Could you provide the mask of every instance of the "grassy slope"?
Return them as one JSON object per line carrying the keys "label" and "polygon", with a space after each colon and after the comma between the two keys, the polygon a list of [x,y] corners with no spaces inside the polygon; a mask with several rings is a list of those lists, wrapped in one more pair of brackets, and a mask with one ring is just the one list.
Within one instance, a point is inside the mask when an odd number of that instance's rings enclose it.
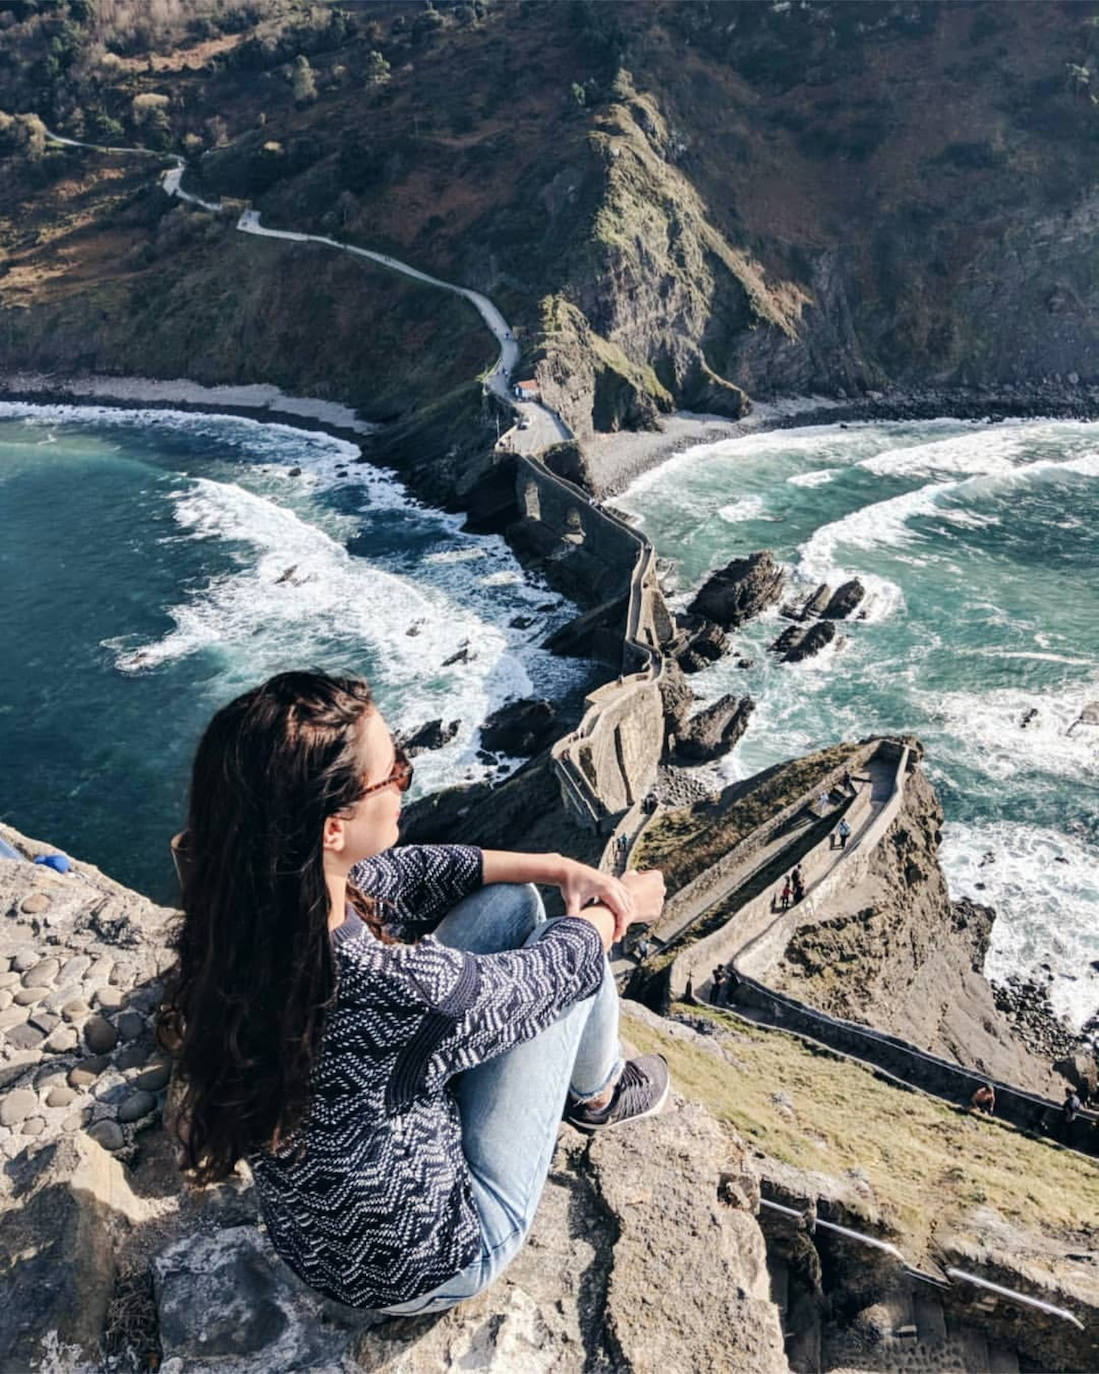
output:
{"label": "grassy slope", "polygon": [[[643,1052],[658,1051],[668,1058],[676,1086],[687,1098],[699,1100],[768,1156],[801,1170],[823,1172],[842,1179],[853,1169],[866,1171],[881,1218],[902,1237],[906,1255],[914,1260],[932,1249],[936,1230],[976,1231],[980,1225],[971,1213],[978,1207],[991,1207],[1006,1220],[1049,1237],[1077,1237],[1099,1217],[1099,1165],[1078,1155],[1022,1136],[1006,1125],[972,1116],[929,1097],[893,1086],[858,1064],[812,1046],[786,1033],[762,1030],[716,1010],[677,1007],[720,1025],[728,1059],[627,1017],[627,1033]],[[774,1098],[784,1093],[794,1105],[792,1111]]]}
{"label": "grassy slope", "polygon": [[704,802],[661,814],[645,831],[631,858],[632,868],[657,867],[663,869],[669,894],[678,891],[773,815],[801,795],[811,791],[820,779],[837,767],[860,746],[844,744],[780,765],[749,780],[749,791],[743,783],[733,784],[717,802]]}

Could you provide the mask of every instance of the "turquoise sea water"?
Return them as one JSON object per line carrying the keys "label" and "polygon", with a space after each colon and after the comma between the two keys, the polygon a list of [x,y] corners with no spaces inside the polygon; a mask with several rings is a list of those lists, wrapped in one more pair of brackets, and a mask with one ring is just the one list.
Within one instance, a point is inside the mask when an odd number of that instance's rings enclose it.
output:
{"label": "turquoise sea water", "polygon": [[[354,462],[356,447],[322,434],[230,417],[170,412],[0,404],[0,814],[24,833],[41,838],[163,901],[175,898],[167,841],[183,819],[189,764],[198,736],[214,709],[275,670],[309,665],[368,674],[390,723],[410,728],[438,716],[463,722],[452,745],[417,759],[416,793],[486,774],[477,754],[479,721],[503,701],[528,694],[574,695],[588,684],[592,665],[553,657],[537,647],[576,607],[527,577],[501,539],[460,533],[461,518],[424,508],[390,475]],[[442,666],[469,644],[467,661]]]}
{"label": "turquoise sea water", "polygon": [[752,693],[758,704],[749,731],[722,770],[730,779],[837,740],[886,731],[910,731],[921,737],[946,814],[942,858],[953,892],[992,904],[999,911],[988,968],[997,977],[1048,958],[1057,975],[1052,989],[1056,1005],[1079,1021],[1099,1006],[1099,977],[1088,964],[1099,957],[1099,727],[1065,733],[1085,703],[1099,699],[1099,425],[1031,420],[993,425],[944,419],[931,422],[834,425],[773,432],[691,449],[640,480],[615,503],[638,515],[660,554],[675,561],[681,605],[714,567],[753,549],[770,548],[789,566],[795,589],[804,591],[857,574],[867,586],[866,618],[842,626],[843,639],[803,665],[778,665],[765,650],[783,625],[775,611],[738,635],[736,648],[755,665],[739,670],[730,656],[691,681],[706,700],[730,691]]}

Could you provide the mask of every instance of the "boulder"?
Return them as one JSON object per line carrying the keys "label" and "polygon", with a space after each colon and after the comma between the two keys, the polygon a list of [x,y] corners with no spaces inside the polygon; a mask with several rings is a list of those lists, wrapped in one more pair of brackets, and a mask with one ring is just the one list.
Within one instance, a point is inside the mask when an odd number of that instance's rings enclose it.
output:
{"label": "boulder", "polygon": [[[0,1306],[0,1369],[98,1367],[99,1340],[115,1278],[114,1233],[128,1221],[143,1220],[141,1205],[130,1191],[123,1168],[92,1139],[78,1132],[37,1148],[9,1164],[7,1186],[19,1203],[0,1213],[0,1253],[3,1257],[4,1301]],[[47,1364],[50,1350],[63,1350],[69,1363]]]}
{"label": "boulder", "polygon": [[682,727],[677,736],[676,761],[689,764],[710,762],[728,753],[735,745],[747,728],[755,703],[751,697],[738,698],[730,693],[702,710]]}
{"label": "boulder", "polygon": [[733,559],[728,565],[710,576],[688,608],[690,613],[706,617],[727,630],[741,626],[779,598],[785,574],[768,550],[754,552],[745,558]]}
{"label": "boulder", "polygon": [[799,606],[795,604],[783,605],[781,613],[789,619],[800,621],[816,617],[822,614],[831,597],[831,588],[826,584],[820,584],[812,594]]}
{"label": "boulder", "polygon": [[791,625],[770,645],[770,650],[776,654],[782,662],[797,662],[816,654],[834,639],[837,633],[835,623],[829,620],[818,620],[807,626],[799,625]]}
{"label": "boulder", "polygon": [[414,757],[422,753],[442,748],[455,737],[460,726],[460,721],[454,720],[445,725],[440,717],[426,723],[411,733],[403,743],[404,750],[409,757]]}
{"label": "boulder", "polygon": [[719,659],[727,652],[729,645],[728,637],[721,626],[703,616],[685,613],[677,616],[677,625],[683,636],[682,646],[675,651],[675,658],[684,672],[691,673],[700,671]]}
{"label": "boulder", "polygon": [[819,614],[828,619],[843,619],[849,617],[865,596],[865,587],[856,577],[841,585],[831,597],[827,605]]}
{"label": "boulder", "polygon": [[512,702],[489,715],[482,726],[481,737],[482,748],[491,752],[523,757],[533,755],[548,747],[556,739],[558,732],[556,707],[547,700],[531,698]]}

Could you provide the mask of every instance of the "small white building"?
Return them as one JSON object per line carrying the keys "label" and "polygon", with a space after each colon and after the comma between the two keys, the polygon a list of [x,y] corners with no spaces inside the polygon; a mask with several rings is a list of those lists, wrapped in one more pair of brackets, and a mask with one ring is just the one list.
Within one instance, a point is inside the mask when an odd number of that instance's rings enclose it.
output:
{"label": "small white building", "polygon": [[538,384],[535,380],[525,380],[514,383],[513,392],[516,399],[524,401],[536,401],[540,399],[540,390]]}

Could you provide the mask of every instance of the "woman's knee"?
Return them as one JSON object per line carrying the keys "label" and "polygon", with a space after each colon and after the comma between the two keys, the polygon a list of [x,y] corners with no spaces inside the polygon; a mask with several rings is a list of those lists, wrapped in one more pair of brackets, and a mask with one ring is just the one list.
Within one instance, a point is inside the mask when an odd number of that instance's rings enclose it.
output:
{"label": "woman's knee", "polygon": [[474,953],[492,953],[522,947],[546,917],[538,889],[530,884],[490,884],[463,900],[440,924],[436,933],[442,943]]}

